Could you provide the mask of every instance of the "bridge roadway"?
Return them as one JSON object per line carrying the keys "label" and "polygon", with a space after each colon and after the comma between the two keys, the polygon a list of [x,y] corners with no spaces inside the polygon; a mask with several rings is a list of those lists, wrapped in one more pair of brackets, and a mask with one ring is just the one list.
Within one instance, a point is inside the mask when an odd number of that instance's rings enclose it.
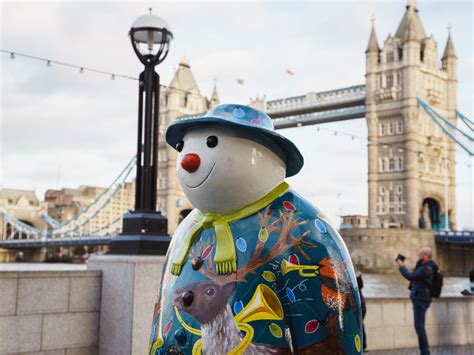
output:
{"label": "bridge roadway", "polygon": [[318,92],[311,92],[304,95],[297,96],[267,101],[265,102],[264,109],[272,118],[278,118],[298,115],[302,115],[317,112],[334,110],[338,109],[365,105],[366,92],[365,85],[357,85],[328,91]]}
{"label": "bridge roadway", "polygon": [[49,238],[27,239],[4,240],[0,240],[0,249],[36,249],[46,247],[60,247],[90,245],[107,245],[113,236],[109,235],[101,236],[103,235],[93,235],[91,236],[84,236],[56,238]]}
{"label": "bridge roadway", "polygon": [[470,246],[474,247],[474,230],[470,231],[439,231],[435,236],[437,244],[444,245],[451,245]]}
{"label": "bridge roadway", "polygon": [[301,114],[275,118],[273,120],[275,129],[282,129],[294,127],[300,127],[310,125],[355,119],[364,118],[366,113],[364,104],[361,106],[357,106],[334,109],[311,113]]}
{"label": "bridge roadway", "polygon": [[357,85],[335,90],[320,92],[312,92],[305,95],[298,96],[268,101],[264,103],[264,110],[273,118],[273,122],[276,129],[280,129],[333,122],[347,120],[365,118],[365,102],[366,94],[365,85]]}

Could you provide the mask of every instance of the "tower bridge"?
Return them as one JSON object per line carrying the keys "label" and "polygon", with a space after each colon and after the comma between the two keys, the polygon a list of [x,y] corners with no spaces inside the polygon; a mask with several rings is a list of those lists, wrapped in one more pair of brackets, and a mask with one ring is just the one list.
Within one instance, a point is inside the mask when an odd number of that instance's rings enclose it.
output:
{"label": "tower bridge", "polygon": [[365,85],[358,85],[345,88],[321,92],[312,92],[305,95],[274,100],[263,102],[259,106],[273,118],[275,128],[279,129],[340,121],[361,118],[365,118],[365,108],[366,92]]}
{"label": "tower bridge", "polygon": [[[437,56],[437,41],[426,35],[416,6],[410,2],[394,36],[388,36],[380,48],[373,24],[366,51],[366,83],[329,91],[317,92],[268,101],[260,99],[253,100],[250,104],[267,112],[274,120],[275,129],[280,129],[347,120],[365,118],[368,129],[368,142],[369,228],[403,228],[436,230],[438,243],[449,243],[450,236],[456,236],[456,244],[474,245],[474,232],[444,234],[445,229],[456,230],[455,171],[454,165],[456,144],[473,156],[468,144],[463,144],[460,139],[466,139],[472,144],[472,122],[457,111],[457,58],[450,33],[441,60]],[[165,144],[163,128],[173,121],[202,114],[219,103],[219,97],[215,86],[210,99],[202,95],[192,73],[189,61],[182,59],[169,86],[162,89],[160,96],[160,141],[158,152],[157,208],[167,216],[171,235],[192,207],[180,187],[176,171],[176,152]],[[97,230],[91,230],[90,221],[109,207],[115,195],[121,191],[126,178],[136,163],[134,159],[105,192],[85,211],[65,223],[59,223],[46,215],[45,221],[51,227],[41,230],[17,220],[5,210],[0,210],[1,233],[0,248],[36,248],[46,246],[86,244],[107,244],[112,234],[121,232],[121,221],[103,219]],[[457,122],[468,125],[471,133],[463,134]]]}

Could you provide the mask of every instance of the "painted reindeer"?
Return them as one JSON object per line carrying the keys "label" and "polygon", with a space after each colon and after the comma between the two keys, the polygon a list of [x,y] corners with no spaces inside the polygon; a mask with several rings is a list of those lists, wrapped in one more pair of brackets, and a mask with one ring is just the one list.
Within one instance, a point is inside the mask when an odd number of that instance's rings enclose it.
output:
{"label": "painted reindeer", "polygon": [[[280,217],[270,223],[273,215],[268,208],[262,213],[258,213],[261,224],[261,230],[265,230],[269,237],[274,233],[278,233],[277,241],[269,251],[264,248],[265,242],[259,239],[249,262],[239,267],[236,274],[217,275],[211,262],[204,261],[204,265],[199,271],[210,279],[209,280],[190,284],[175,290],[173,298],[173,305],[179,310],[187,313],[199,321],[201,328],[202,354],[228,354],[242,342],[243,336],[236,322],[229,301],[230,297],[234,294],[238,282],[247,283],[246,276],[250,274],[256,274],[257,269],[282,256],[292,247],[296,249],[303,258],[310,261],[310,257],[303,249],[304,247],[311,248],[317,248],[315,244],[308,240],[309,231],[302,232],[298,238],[292,234],[301,229],[296,227],[303,226],[307,221],[300,222],[293,212],[280,212]],[[337,316],[332,312],[324,321],[328,331],[327,340],[298,350],[299,354],[344,354],[343,349],[336,340],[338,335]],[[252,342],[245,349],[244,354],[291,354],[293,348],[290,337],[288,347],[278,347],[260,344]],[[341,286],[336,284],[337,280],[331,280],[332,264],[324,264],[323,269],[324,286],[336,294]],[[198,247],[189,258],[194,258],[201,252]],[[342,302],[352,297],[345,297]],[[343,296],[339,295],[339,302]]]}
{"label": "painted reindeer", "polygon": [[[235,283],[230,283],[224,286],[211,282],[206,281],[189,285],[184,288],[176,290],[174,300],[174,304],[177,308],[190,314],[200,322],[202,335],[202,354],[227,354],[237,347],[241,342],[243,337],[235,320],[230,305],[226,302],[235,290]],[[273,347],[265,345],[250,343],[245,350],[245,354],[290,354],[289,349]]]}

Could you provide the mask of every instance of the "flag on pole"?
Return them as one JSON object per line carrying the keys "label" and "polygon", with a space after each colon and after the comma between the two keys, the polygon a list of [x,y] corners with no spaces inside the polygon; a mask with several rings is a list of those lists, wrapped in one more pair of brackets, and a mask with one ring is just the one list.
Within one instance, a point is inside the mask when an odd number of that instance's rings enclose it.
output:
{"label": "flag on pole", "polygon": [[243,85],[244,84],[244,80],[242,79],[236,79],[237,84],[239,85]]}
{"label": "flag on pole", "polygon": [[296,75],[295,74],[292,70],[288,69],[286,69],[286,73],[292,76]]}

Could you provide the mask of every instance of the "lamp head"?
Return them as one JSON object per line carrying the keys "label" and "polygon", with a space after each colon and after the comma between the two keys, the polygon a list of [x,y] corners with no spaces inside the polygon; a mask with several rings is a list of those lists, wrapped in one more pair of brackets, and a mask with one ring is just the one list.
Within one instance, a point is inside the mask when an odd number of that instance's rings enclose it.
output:
{"label": "lamp head", "polygon": [[169,50],[169,45],[173,37],[172,33],[169,26],[161,17],[154,15],[150,12],[149,14],[141,16],[134,21],[129,33],[134,51],[140,60],[145,65],[156,65],[162,62],[166,57]]}

